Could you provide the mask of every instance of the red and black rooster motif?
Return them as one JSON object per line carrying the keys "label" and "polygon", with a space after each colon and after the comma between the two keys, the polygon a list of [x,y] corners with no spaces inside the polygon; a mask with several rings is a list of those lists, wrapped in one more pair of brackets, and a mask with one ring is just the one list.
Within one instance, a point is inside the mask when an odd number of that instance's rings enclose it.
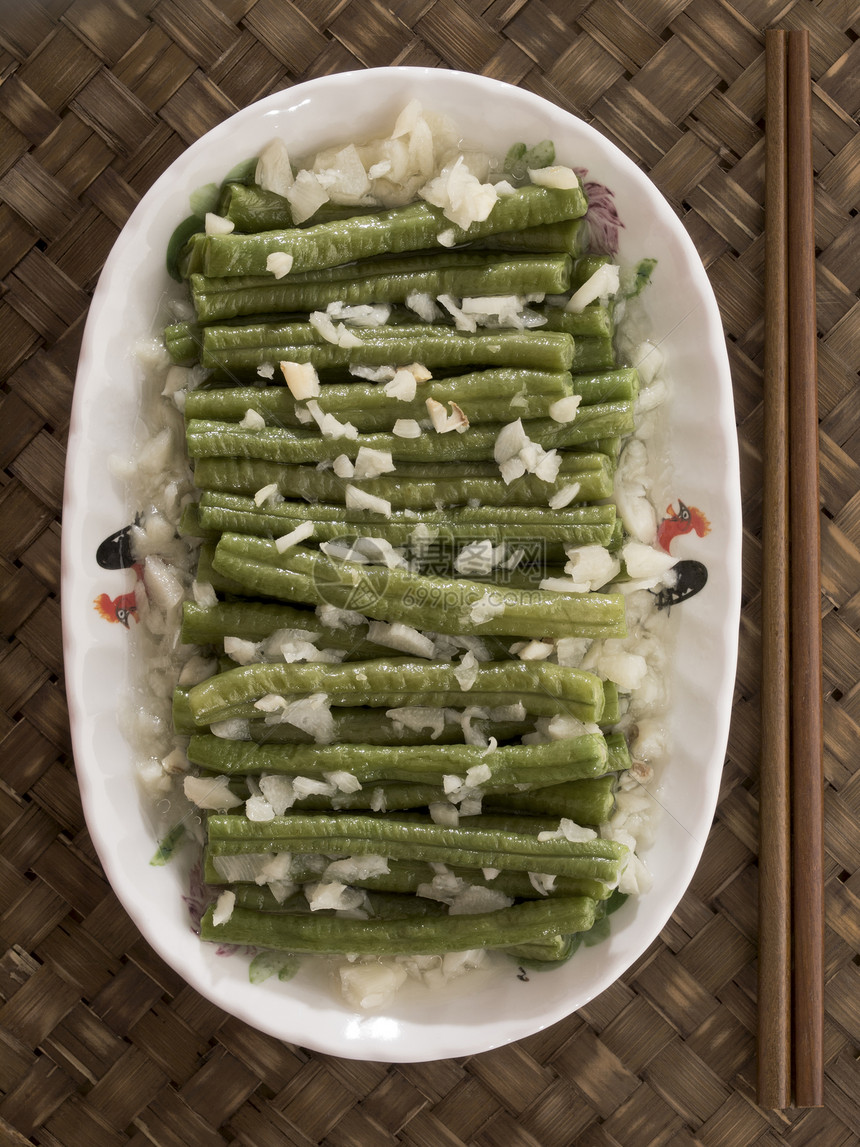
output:
{"label": "red and black rooster motif", "polygon": [[143,584],[143,565],[135,561],[131,550],[130,535],[132,525],[130,524],[103,540],[97,550],[96,559],[99,566],[104,569],[115,570],[131,568],[135,575],[135,586],[131,591],[112,597],[105,591],[94,599],[94,607],[101,617],[113,624],[119,623],[128,629],[132,618],[138,623],[137,590],[138,583]]}
{"label": "red and black rooster motif", "polygon": [[659,546],[669,554],[672,542],[677,536],[694,532],[700,537],[706,536],[710,531],[710,523],[701,511],[695,507],[689,507],[679,499],[677,512],[671,504],[667,507],[665,515],[657,530],[657,541]]}
{"label": "red and black rooster motif", "polygon": [[[673,568],[676,579],[672,586],[664,587],[656,593],[657,609],[667,609],[694,596],[703,589],[708,579],[708,569],[702,562],[686,559],[677,562]],[[703,513],[695,507],[689,507],[679,499],[677,512],[671,504],[666,508],[666,513],[657,530],[657,544],[669,554],[673,540],[680,535],[694,533],[703,538],[710,532],[710,523]]]}

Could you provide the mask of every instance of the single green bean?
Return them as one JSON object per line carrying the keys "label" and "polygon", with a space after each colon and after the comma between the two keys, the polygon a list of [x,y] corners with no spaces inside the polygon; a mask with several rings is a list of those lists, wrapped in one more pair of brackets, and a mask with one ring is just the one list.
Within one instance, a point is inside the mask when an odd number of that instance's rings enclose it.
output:
{"label": "single green bean", "polygon": [[[350,305],[390,303],[403,305],[413,293],[462,296],[522,295],[539,293],[556,294],[569,290],[571,261],[568,255],[516,255],[455,251],[445,251],[395,257],[386,256],[323,270],[292,274],[278,281],[270,276],[232,276],[215,280],[195,274],[190,277],[191,296],[199,322],[218,322],[241,315],[322,310],[335,301]],[[571,333],[610,333],[585,328]]]}
{"label": "single green bean", "polygon": [[[186,445],[191,458],[228,457],[252,458],[289,464],[303,464],[345,456],[353,460],[361,449],[385,452],[398,461],[441,463],[449,461],[483,461],[492,459],[497,440],[505,424],[469,425],[462,433],[452,434],[425,433],[415,438],[406,438],[387,432],[359,434],[355,437],[322,438],[316,430],[270,426],[259,429],[246,428],[234,422],[191,419],[186,424]],[[528,438],[546,450],[571,448],[603,436],[624,435],[633,430],[633,404],[629,399],[581,407],[572,421],[560,423],[550,419],[535,419],[527,425]]]}
{"label": "single green bean", "polygon": [[[488,421],[481,408],[488,402],[507,403],[508,418],[511,412],[510,399],[523,397],[544,398],[551,402],[579,392],[568,372],[535,371],[511,368],[490,368],[443,379],[432,379],[420,385],[414,400],[409,401],[389,396],[381,385],[356,381],[342,384],[323,384],[317,399],[320,409],[353,422],[359,430],[390,429],[396,419],[415,418],[427,421],[426,399],[431,398],[446,405],[450,401],[470,405],[480,421]],[[301,425],[296,413],[297,402],[286,387],[274,385],[265,387],[233,387],[217,389],[199,389],[188,393],[185,408],[186,418],[240,421],[251,408],[272,424]],[[581,384],[590,393],[582,399],[587,402],[599,376],[584,376]],[[613,393],[610,397],[633,397],[632,393],[627,394]]]}
{"label": "single green bean", "polygon": [[475,334],[463,333],[450,327],[408,324],[361,329],[356,345],[340,345],[325,340],[309,323],[265,324],[245,327],[212,325],[203,328],[200,362],[218,378],[255,378],[260,366],[276,366],[282,361],[309,363],[318,371],[351,365],[382,366],[420,362],[428,368],[458,368],[472,366],[500,366],[554,371],[608,369],[614,365],[611,340],[584,338],[581,350],[575,347],[573,337],[563,332],[535,330],[520,331],[504,330]]}
{"label": "single green bean", "polygon": [[268,255],[276,254],[293,255],[291,273],[328,267],[380,254],[439,248],[439,233],[451,235],[456,245],[496,233],[584,216],[587,202],[581,187],[563,191],[530,185],[498,200],[486,220],[461,228],[447,220],[440,209],[425,202],[418,202],[372,214],[303,227],[244,235],[208,235],[202,243],[202,271],[208,278],[232,275],[261,275],[266,273]]}
{"label": "single green bean", "polygon": [[381,538],[398,547],[410,547],[416,557],[427,553],[433,560],[444,553],[456,551],[465,544],[487,539],[494,544],[524,545],[542,558],[564,546],[593,544],[606,545],[612,540],[617,513],[614,504],[581,506],[555,511],[512,506],[458,507],[423,514],[420,521],[401,511],[392,511],[391,517],[383,520],[369,512],[337,506],[286,501],[258,507],[252,498],[204,490],[196,510],[198,526],[208,535],[230,532],[280,537],[306,522],[314,523],[314,542],[362,537]]}
{"label": "single green bean", "polygon": [[229,920],[217,927],[213,922],[213,908],[208,908],[201,921],[200,934],[202,939],[295,952],[369,954],[383,955],[400,953],[431,954],[479,948],[504,948],[556,935],[587,931],[594,922],[594,901],[586,898],[557,898],[552,900],[523,902],[496,912],[455,916],[360,920],[312,915],[265,914],[235,907]]}
{"label": "single green bean", "polygon": [[358,814],[295,813],[256,823],[241,815],[211,814],[207,820],[208,845],[213,855],[238,854],[274,846],[288,851],[362,855],[370,854],[456,864],[468,867],[488,867],[563,875],[579,875],[584,862],[599,871],[604,860],[613,866],[628,855],[627,846],[599,837],[585,841],[570,841],[562,836],[543,839],[531,835],[492,828],[444,826],[433,823],[420,823],[408,818],[381,818]]}
{"label": "single green bean", "polygon": [[[598,825],[608,819],[614,804],[613,790],[614,776],[607,775],[533,788],[519,787],[516,794],[496,794],[492,785],[484,789],[484,805],[488,812],[515,812],[521,797],[529,798],[522,810],[534,816],[555,817],[552,829],[556,828],[560,818],[567,818],[581,825]],[[353,793],[340,793],[330,799],[317,794],[295,801],[294,810],[355,810],[382,809],[388,812],[412,810],[447,801],[448,797],[441,785],[382,782],[370,788],[363,788]],[[599,789],[589,787],[599,785]]]}
{"label": "single green bean", "polygon": [[613,314],[609,308],[598,303],[592,303],[579,312],[569,312],[558,306],[543,306],[537,309],[547,322],[541,329],[565,332],[578,338],[584,337],[611,338],[614,332]]}
{"label": "single green bean", "polygon": [[[499,870],[495,876],[486,876],[481,869],[448,864],[447,869],[454,876],[471,885],[496,889],[506,895],[520,899],[537,899],[573,896],[588,896],[599,901],[606,900],[617,883],[621,861],[602,860],[599,865],[593,860],[579,860],[579,876],[558,876],[545,891],[540,891],[532,882],[527,871]],[[428,862],[388,858],[388,872],[364,877],[353,877],[350,885],[370,890],[404,894],[415,893],[421,884],[431,884],[437,872]],[[293,855],[291,859],[290,879],[298,883],[318,880],[327,862],[317,863],[320,857]],[[217,868],[218,858],[204,848],[204,879],[209,884],[224,884],[224,878]],[[234,882],[233,887],[238,888],[242,885]],[[599,871],[604,875],[593,875]]]}
{"label": "single green bean", "polygon": [[536,589],[520,591],[510,587],[488,587],[480,582],[423,575],[399,568],[388,569],[332,559],[321,552],[297,545],[280,554],[274,542],[249,535],[223,534],[216,549],[215,568],[242,582],[242,562],[247,559],[250,569],[260,564],[285,576],[271,579],[270,586],[284,586],[282,600],[343,603],[343,608],[360,608],[366,615],[381,620],[398,620],[420,629],[459,634],[514,635],[528,637],[626,637],[625,604],[622,594],[565,593]]}
{"label": "single green bean", "polygon": [[[240,232],[266,231],[290,228],[294,225],[288,199],[273,192],[266,191],[258,185],[230,183],[224,185],[218,213],[234,222],[236,230]],[[541,224],[511,232],[504,232],[474,241],[469,248],[516,251],[565,252],[575,257],[582,256],[588,246],[589,230],[586,219],[578,218],[551,224]],[[376,209],[372,207],[365,209],[345,206],[327,202],[307,221],[307,225],[362,214],[372,214]]]}
{"label": "single green bean", "polygon": [[325,693],[330,705],[351,707],[358,704],[387,709],[410,705],[458,708],[465,702],[480,708],[522,703],[527,713],[554,716],[561,708],[587,722],[600,718],[605,701],[602,679],[587,671],[544,662],[479,662],[473,686],[465,696],[451,663],[394,657],[342,665],[322,665],[318,663],[256,663],[231,669],[190,688],[187,705],[196,724],[209,724],[234,716],[236,708],[270,694],[293,698]]}
{"label": "single green bean", "polygon": [[468,245],[469,249],[500,250],[516,252],[521,251],[560,251],[565,252],[576,258],[583,256],[588,246],[590,235],[588,220],[584,218],[579,218],[544,224],[509,232],[501,232],[473,242]]}
{"label": "single green bean", "polygon": [[340,745],[263,745],[250,742],[228,742],[210,734],[192,736],[187,751],[189,761],[208,771],[234,776],[265,773],[307,776],[320,779],[332,771],[346,770],[363,785],[378,781],[396,781],[423,784],[441,784],[444,775],[453,774],[463,777],[471,767],[486,766],[490,775],[479,784],[495,787],[528,784],[542,787],[584,777],[599,776],[607,770],[609,763],[608,751],[602,734],[589,734],[543,744],[498,746],[491,753],[477,745],[370,746],[354,745],[346,749]]}
{"label": "single green bean", "polygon": [[[442,466],[432,475],[417,476],[401,463],[396,479],[386,477],[351,482],[357,487],[388,502],[394,510],[430,510],[476,502],[485,506],[538,506],[546,504],[554,494],[570,486],[577,488],[569,504],[574,505],[610,497],[613,489],[614,464],[607,454],[570,452],[563,455],[559,474],[554,482],[546,482],[529,473],[506,484],[494,464],[472,463]],[[345,502],[347,482],[329,471],[310,466],[296,466],[246,459],[202,458],[195,461],[194,481],[197,488],[250,495],[272,484],[284,496],[341,505]]]}
{"label": "single green bean", "polygon": [[484,806],[489,813],[500,811],[536,815],[553,816],[570,819],[581,825],[598,825],[607,821],[614,804],[614,787],[615,779],[610,773],[599,777],[572,780],[555,785],[521,791],[517,794],[494,796],[485,799]]}

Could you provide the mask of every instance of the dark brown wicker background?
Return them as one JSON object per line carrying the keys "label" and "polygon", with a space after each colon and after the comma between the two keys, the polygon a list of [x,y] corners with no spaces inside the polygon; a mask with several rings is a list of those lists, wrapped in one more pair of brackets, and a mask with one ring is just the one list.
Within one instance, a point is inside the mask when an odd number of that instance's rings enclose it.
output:
{"label": "dark brown wicker background", "polygon": [[[255,1147],[524,1147],[788,1144],[833,1147],[860,1143],[860,687],[860,304],[860,130],[860,11],[855,0],[628,0],[222,0],[0,0],[0,457],[0,760],[0,1144],[54,1147],[216,1147],[232,1143]],[[590,120],[646,169],[683,218],[705,262],[721,306],[733,367],[746,514],[745,594],[734,717],[720,805],[702,864],[686,897],[656,944],[624,978],[577,1015],[519,1044],[468,1059],[413,1065],[366,1064],[326,1057],[269,1038],[225,1015],[189,989],[143,942],[108,888],[86,832],[70,753],[61,657],[59,539],[65,443],[78,349],[90,294],[109,249],[139,197],[186,145],[248,102],[303,79],[345,69],[394,63],[467,69],[521,85]],[[764,27],[809,27],[812,47],[820,385],[826,724],[826,1106],[820,1110],[768,1113],[754,1104],[754,1076],[762,335]]]}

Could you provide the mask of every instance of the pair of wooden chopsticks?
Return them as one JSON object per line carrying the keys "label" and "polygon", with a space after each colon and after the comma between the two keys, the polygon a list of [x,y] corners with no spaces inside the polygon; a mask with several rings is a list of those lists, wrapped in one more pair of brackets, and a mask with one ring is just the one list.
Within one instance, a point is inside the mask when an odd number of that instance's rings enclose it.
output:
{"label": "pair of wooden chopsticks", "polygon": [[809,31],[766,31],[766,202],[764,438],[762,632],[762,743],[760,799],[758,1007],[758,1102],[768,1108],[801,1107],[821,1106],[823,1099],[823,813],[819,487],[814,222]]}

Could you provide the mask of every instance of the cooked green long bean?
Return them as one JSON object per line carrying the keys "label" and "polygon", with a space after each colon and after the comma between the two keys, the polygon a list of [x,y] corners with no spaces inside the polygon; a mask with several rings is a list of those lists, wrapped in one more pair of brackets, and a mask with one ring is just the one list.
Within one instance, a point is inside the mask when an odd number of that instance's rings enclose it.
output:
{"label": "cooked green long bean", "polygon": [[390,477],[345,481],[331,471],[309,466],[289,465],[250,459],[202,458],[195,461],[194,481],[197,488],[251,495],[266,487],[273,485],[282,496],[341,505],[346,501],[347,485],[351,484],[388,502],[394,510],[434,510],[440,506],[460,506],[475,502],[485,506],[545,506],[553,495],[569,487],[575,488],[569,504],[597,501],[611,496],[613,488],[614,462],[607,454],[567,452],[562,455],[560,472],[554,482],[547,482],[529,473],[506,484],[494,464],[473,463],[447,464],[429,476],[425,465],[419,477],[404,464],[398,465],[396,481]]}
{"label": "cooked green long bean", "polygon": [[400,817],[381,818],[353,813],[294,813],[257,823],[239,815],[211,814],[207,822],[208,845],[212,855],[235,855],[276,850],[333,855],[379,855],[463,866],[566,875],[582,875],[583,864],[596,875],[604,862],[615,863],[628,856],[627,846],[605,838],[571,841],[561,835],[545,838],[492,828],[437,825]]}
{"label": "cooked green long bean", "polygon": [[472,334],[441,326],[408,324],[369,328],[350,332],[357,342],[345,345],[328,341],[309,322],[203,326],[199,361],[218,378],[254,378],[260,366],[277,365],[282,361],[309,363],[318,371],[351,365],[374,366],[419,362],[428,368],[458,368],[472,366],[497,366],[556,371],[608,369],[615,364],[610,340],[585,338],[579,351],[572,336],[563,332],[535,330],[519,331],[504,330]]}
{"label": "cooked green long bean", "polygon": [[503,542],[537,547],[540,556],[547,556],[562,547],[592,544],[608,546],[612,539],[616,518],[616,507],[611,504],[581,506],[555,511],[513,506],[456,507],[423,513],[419,530],[414,517],[400,511],[392,511],[391,517],[381,520],[378,514],[332,505],[287,501],[258,507],[253,498],[204,490],[197,509],[197,521],[202,529],[217,534],[229,532],[280,538],[307,521],[314,524],[313,540],[317,542],[363,536],[383,539],[397,547],[410,547],[418,555],[485,539],[497,545]]}
{"label": "cooked green long bean", "polygon": [[359,920],[309,915],[259,913],[236,907],[228,920],[219,926],[213,923],[213,908],[208,908],[201,921],[200,932],[202,939],[296,952],[323,953],[365,953],[383,955],[401,953],[432,954],[477,948],[504,948],[558,935],[586,931],[594,924],[595,902],[591,899],[570,897],[540,901],[527,901],[496,912],[457,916]]}
{"label": "cooked green long bean", "polygon": [[295,698],[325,694],[333,707],[362,705],[388,709],[409,705],[458,708],[467,700],[470,705],[491,707],[522,704],[527,713],[552,716],[564,710],[584,721],[599,721],[604,708],[604,685],[600,678],[587,671],[544,662],[479,662],[472,688],[465,694],[455,672],[455,664],[397,657],[339,665],[321,665],[317,663],[256,663],[231,669],[188,689],[188,709],[196,724],[208,724],[230,718],[245,704],[253,704],[264,696]]}
{"label": "cooked green long bean", "polygon": [[519,783],[542,787],[580,778],[600,775],[609,768],[609,754],[602,734],[585,734],[578,737],[536,745],[506,745],[489,752],[479,745],[431,745],[402,747],[355,745],[347,749],[339,745],[262,745],[251,742],[231,743],[210,735],[193,736],[187,750],[189,760],[203,769],[232,776],[265,773],[308,776],[320,779],[330,772],[345,769],[363,785],[382,780],[424,784],[441,784],[444,774],[467,774],[470,768],[484,765],[490,774],[481,783],[500,791],[500,786],[509,786],[512,792]]}
{"label": "cooked green long bean", "polygon": [[[323,384],[316,400],[322,413],[331,413],[362,431],[391,430],[397,420],[411,419],[429,425],[426,401],[431,398],[444,406],[456,401],[472,423],[508,422],[514,414],[525,420],[550,417],[550,407],[561,398],[580,395],[583,406],[635,398],[638,392],[638,374],[632,367],[572,376],[567,372],[528,371],[510,368],[490,368],[422,384],[411,401],[388,395],[383,386],[371,383]],[[305,424],[296,412],[299,405],[285,386],[256,387],[239,386],[216,389],[200,389],[186,394],[185,418],[240,422],[250,409],[259,414],[270,424],[296,427]]]}
{"label": "cooked green long bean", "polygon": [[[325,269],[293,273],[278,281],[270,275],[216,278],[194,275],[190,277],[191,295],[199,322],[216,322],[242,315],[323,310],[331,303],[339,302],[349,305],[389,303],[404,304],[413,293],[462,296],[558,294],[569,290],[572,265],[568,255],[512,255],[466,251],[444,251],[395,257],[384,256]],[[588,329],[569,333],[610,333]]]}
{"label": "cooked green long bean", "polygon": [[[222,189],[218,213],[232,221],[239,232],[268,231],[289,228],[294,225],[289,202],[285,197],[254,184],[226,183]],[[511,251],[564,252],[576,257],[583,255],[588,245],[589,231],[587,222],[583,217],[527,227],[508,232],[502,232],[471,242],[470,248]],[[330,201],[321,206],[306,224],[311,225],[321,222],[375,212],[373,207],[362,209],[335,204]]]}
{"label": "cooked green long bean", "polygon": [[[186,442],[190,458],[230,457],[253,458],[290,464],[303,464],[343,456],[354,458],[361,449],[385,452],[398,461],[442,463],[449,461],[490,461],[503,424],[469,426],[460,434],[425,433],[413,439],[384,432],[361,434],[354,437],[320,438],[319,433],[309,429],[266,426],[260,429],[245,428],[235,423],[193,419],[186,423]],[[528,438],[545,449],[568,449],[604,436],[623,435],[633,430],[633,407],[629,399],[581,407],[572,421],[560,423],[550,419],[536,419],[528,424]]]}
{"label": "cooked green long bean", "polygon": [[521,591],[511,587],[488,587],[481,582],[416,574],[404,569],[366,566],[350,561],[337,561],[320,552],[296,545],[280,553],[275,542],[247,535],[223,534],[216,549],[214,567],[252,589],[261,589],[269,596],[317,604],[328,601],[346,608],[359,603],[366,616],[403,622],[415,628],[461,634],[513,635],[527,637],[626,637],[624,597],[620,594],[565,593],[536,589]]}
{"label": "cooked green long bean", "polygon": [[[446,866],[449,873],[470,885],[491,888],[517,899],[538,899],[585,895],[597,900],[607,899],[616,885],[623,860],[580,858],[571,863],[571,868],[576,868],[577,875],[556,875],[555,880],[539,890],[526,871],[500,869],[496,875],[486,875],[481,869],[452,865]],[[353,875],[351,882],[353,886],[375,891],[405,894],[416,893],[421,884],[431,884],[437,871],[426,861],[387,858],[388,872],[376,872],[372,875]],[[293,854],[291,858],[290,879],[297,883],[317,880],[326,866],[315,862],[318,858],[305,854]],[[206,849],[204,853],[204,876],[207,883],[220,884],[225,880],[218,868],[219,858]]]}

